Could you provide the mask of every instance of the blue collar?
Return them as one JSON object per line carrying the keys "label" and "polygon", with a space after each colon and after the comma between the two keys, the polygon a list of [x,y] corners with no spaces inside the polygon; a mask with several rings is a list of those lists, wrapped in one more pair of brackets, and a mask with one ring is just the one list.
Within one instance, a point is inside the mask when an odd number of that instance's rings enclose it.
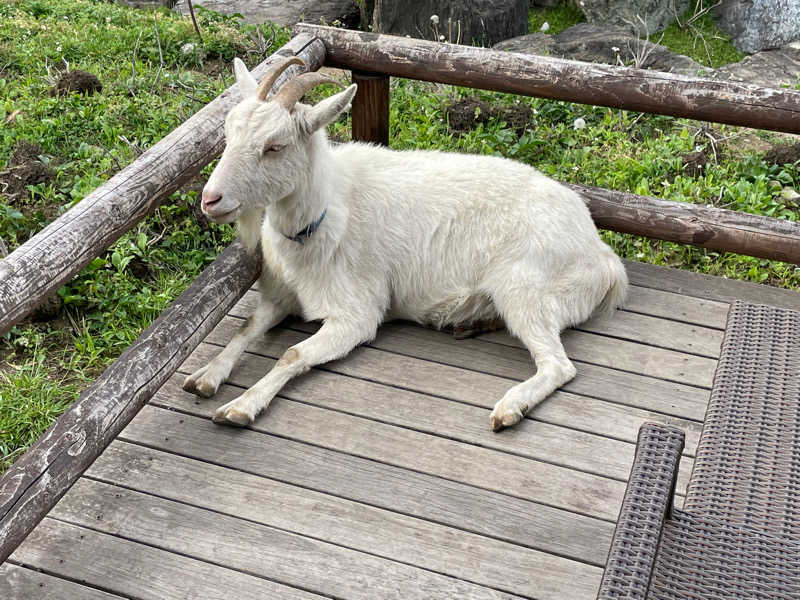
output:
{"label": "blue collar", "polygon": [[306,242],[319,227],[326,215],[327,211],[327,206],[318,219],[303,229],[293,236],[283,235],[288,239],[296,242],[302,245]]}

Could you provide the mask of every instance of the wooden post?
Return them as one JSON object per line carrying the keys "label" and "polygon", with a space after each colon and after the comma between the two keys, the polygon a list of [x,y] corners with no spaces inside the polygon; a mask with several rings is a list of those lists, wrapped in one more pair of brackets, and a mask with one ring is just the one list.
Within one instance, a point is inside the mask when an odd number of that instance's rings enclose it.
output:
{"label": "wooden post", "polygon": [[352,81],[358,85],[358,90],[352,105],[352,140],[377,143],[385,146],[389,146],[389,79],[387,75],[363,72],[353,70],[352,75]]}

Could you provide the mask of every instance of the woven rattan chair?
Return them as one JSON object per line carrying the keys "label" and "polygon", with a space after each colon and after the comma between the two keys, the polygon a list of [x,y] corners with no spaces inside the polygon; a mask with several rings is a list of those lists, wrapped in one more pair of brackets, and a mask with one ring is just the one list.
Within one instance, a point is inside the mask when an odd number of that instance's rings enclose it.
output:
{"label": "woven rattan chair", "polygon": [[800,312],[737,302],[731,310],[704,426],[683,510],[674,508],[672,502],[684,435],[679,430],[648,423],[640,429],[636,455],[600,589],[598,599],[751,600],[800,599]]}

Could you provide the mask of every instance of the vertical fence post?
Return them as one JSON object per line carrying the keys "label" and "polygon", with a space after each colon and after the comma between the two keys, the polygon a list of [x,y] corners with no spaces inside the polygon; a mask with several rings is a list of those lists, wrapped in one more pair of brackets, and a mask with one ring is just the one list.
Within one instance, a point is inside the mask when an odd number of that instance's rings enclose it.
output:
{"label": "vertical fence post", "polygon": [[352,104],[352,137],[354,141],[366,141],[388,146],[389,142],[389,77],[385,75],[355,71],[355,69],[352,73],[352,81],[358,85],[358,90]]}

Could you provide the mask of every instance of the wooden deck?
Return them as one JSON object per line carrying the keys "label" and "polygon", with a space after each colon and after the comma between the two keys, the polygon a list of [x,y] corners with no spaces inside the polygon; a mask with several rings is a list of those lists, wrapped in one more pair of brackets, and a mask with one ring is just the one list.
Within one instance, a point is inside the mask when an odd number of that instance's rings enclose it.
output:
{"label": "wooden deck", "polygon": [[701,427],[731,298],[735,295],[768,303],[797,302],[789,293],[633,264],[631,300],[613,318],[593,320],[563,335],[579,375],[515,427],[494,435],[487,426],[491,407],[513,383],[533,374],[529,354],[504,331],[465,340],[405,323],[385,325],[374,342],[291,383],[249,430],[213,426],[209,418],[216,406],[238,395],[266,372],[285,348],[310,334],[314,324],[286,323],[252,346],[226,386],[212,400],[202,400],[180,390],[183,377],[218,351],[249,313],[256,296],[249,292],[0,569],[0,597],[7,599],[252,599],[276,598],[399,599],[524,598],[578,600],[595,598],[633,455],[638,427],[646,420],[672,424],[686,431],[687,441],[677,493],[681,503]]}

